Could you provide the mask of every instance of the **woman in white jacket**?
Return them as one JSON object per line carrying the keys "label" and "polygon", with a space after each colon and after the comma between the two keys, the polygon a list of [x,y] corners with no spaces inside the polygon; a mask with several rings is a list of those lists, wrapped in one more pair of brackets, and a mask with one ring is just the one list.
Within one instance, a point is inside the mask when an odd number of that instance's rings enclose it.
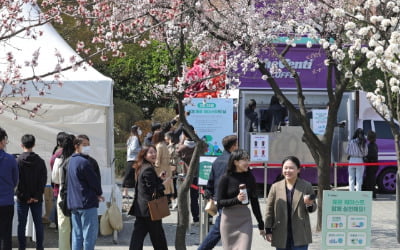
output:
{"label": "woman in white jacket", "polygon": [[123,198],[131,199],[133,198],[128,195],[128,190],[129,188],[133,188],[135,185],[135,177],[134,179],[135,174],[133,166],[141,149],[141,143],[139,137],[142,133],[141,128],[135,125],[131,127],[131,134],[127,141],[127,163],[125,173],[122,186],[123,188]]}

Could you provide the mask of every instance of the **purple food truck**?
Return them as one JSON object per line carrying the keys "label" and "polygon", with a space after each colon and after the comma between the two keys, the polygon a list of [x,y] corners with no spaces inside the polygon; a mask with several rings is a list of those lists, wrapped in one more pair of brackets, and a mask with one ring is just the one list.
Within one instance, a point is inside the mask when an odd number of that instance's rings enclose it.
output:
{"label": "purple food truck", "polygon": [[[240,147],[246,149],[251,153],[252,147],[251,143],[254,136],[268,136],[265,147],[268,152],[268,161],[253,161],[253,163],[272,164],[281,162],[283,158],[289,155],[296,155],[302,163],[309,164],[315,163],[305,143],[302,142],[303,131],[295,117],[288,113],[286,119],[286,124],[274,132],[267,132],[264,112],[269,108],[271,98],[274,94],[267,82],[262,80],[260,72],[247,72],[241,79],[241,84],[236,94],[238,101],[238,121],[237,128]],[[346,146],[356,128],[363,128],[366,134],[370,129],[377,133],[377,144],[379,148],[379,169],[376,176],[377,186],[381,192],[391,193],[395,191],[397,166],[390,163],[396,160],[394,140],[389,127],[373,109],[366,98],[366,93],[361,91],[345,92],[338,113],[338,124],[335,128],[332,146],[332,161],[336,163],[347,163],[347,157],[345,153]],[[310,123],[318,127],[321,123],[328,99],[326,92],[326,81],[327,71],[324,65],[325,56],[322,49],[318,47],[308,48],[300,45],[290,50],[287,54],[288,61],[301,77],[305,99],[305,103],[311,114],[318,110],[318,118],[310,116]],[[280,69],[274,76],[287,97],[293,103],[297,103],[297,93],[294,80],[282,64],[277,60],[266,55],[264,59],[267,67],[276,67]],[[259,116],[258,133],[246,132],[245,111],[246,105],[251,98],[257,102],[257,107],[255,111]],[[336,184],[342,186],[348,185],[348,174],[346,165],[337,168],[331,167],[331,180],[332,186]],[[301,176],[312,183],[317,185],[317,169],[313,167],[302,168]],[[280,167],[269,166],[267,170],[267,183],[272,184],[280,174]],[[264,184],[264,168],[255,167],[253,171],[259,184]],[[256,149],[255,153],[259,155],[261,151]],[[321,119],[318,124],[315,119]]]}

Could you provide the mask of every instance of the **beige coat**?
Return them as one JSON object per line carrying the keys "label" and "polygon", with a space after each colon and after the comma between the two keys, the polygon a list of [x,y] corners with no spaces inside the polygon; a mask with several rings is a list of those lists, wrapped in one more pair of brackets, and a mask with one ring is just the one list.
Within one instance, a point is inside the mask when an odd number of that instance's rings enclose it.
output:
{"label": "beige coat", "polygon": [[[158,177],[162,171],[166,171],[166,176],[172,178],[172,173],[170,165],[170,155],[167,146],[164,142],[161,142],[156,145],[157,155],[156,161],[155,164],[155,169]],[[164,194],[174,194],[173,183],[172,181],[167,185],[165,187]]]}
{"label": "beige coat", "polygon": [[[272,185],[271,189],[268,196],[266,212],[265,228],[272,228],[272,241],[271,245],[278,248],[286,248],[286,242],[288,229],[287,228],[287,220],[288,216],[285,179]],[[291,216],[292,220],[292,228],[294,244],[296,246],[309,245],[312,241],[312,235],[308,210],[302,197],[307,194],[315,194],[310,183],[298,177],[295,187],[292,204],[292,212]],[[317,207],[315,201],[312,208],[313,213]]]}

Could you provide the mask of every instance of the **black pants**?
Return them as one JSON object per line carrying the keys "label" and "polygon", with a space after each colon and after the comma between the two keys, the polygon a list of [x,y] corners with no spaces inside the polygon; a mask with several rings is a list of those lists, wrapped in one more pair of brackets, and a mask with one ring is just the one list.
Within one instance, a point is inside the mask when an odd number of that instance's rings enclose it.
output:
{"label": "black pants", "polygon": [[135,170],[133,167],[133,163],[134,165],[135,161],[128,161],[126,166],[125,173],[122,185],[122,187],[127,188],[131,188],[135,187]]}
{"label": "black pants", "polygon": [[[199,190],[196,189],[191,187],[190,190],[190,199],[191,199],[190,203],[193,222],[199,222],[199,200],[198,202],[199,196]],[[198,185],[198,177],[194,177],[193,180],[192,184]]]}
{"label": "black pants", "polygon": [[14,212],[14,207],[13,205],[9,205],[7,206],[0,206],[0,250],[11,250],[12,248],[12,227]]}
{"label": "black pants", "polygon": [[376,196],[376,191],[375,187],[376,183],[376,174],[379,166],[366,166],[365,169],[365,178],[363,186],[363,190],[368,191],[372,191],[373,193],[373,198],[377,197]]}
{"label": "black pants", "polygon": [[161,220],[157,221],[153,221],[148,217],[136,217],[134,225],[134,229],[132,233],[130,245],[130,250],[142,250],[143,246],[144,240],[148,232],[150,234],[150,238],[154,249],[161,250],[168,250],[165,234],[163,229]]}

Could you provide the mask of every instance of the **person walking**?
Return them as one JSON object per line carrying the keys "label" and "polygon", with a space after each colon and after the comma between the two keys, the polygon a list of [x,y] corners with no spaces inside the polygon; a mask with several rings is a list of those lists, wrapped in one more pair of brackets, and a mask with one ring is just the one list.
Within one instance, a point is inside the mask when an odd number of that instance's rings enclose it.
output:
{"label": "person walking", "polygon": [[172,210],[176,209],[177,205],[178,205],[177,200],[177,186],[178,170],[179,158],[177,154],[178,145],[175,141],[174,134],[172,131],[165,133],[165,138],[164,138],[167,144],[167,148],[169,153],[170,162],[169,163],[171,169],[171,173],[173,181],[173,184],[174,194],[171,198],[171,208]]}
{"label": "person walking", "polygon": [[138,155],[138,159],[134,166],[136,171],[135,176],[136,179],[135,194],[132,206],[128,214],[136,217],[130,243],[129,250],[139,250],[143,249],[143,243],[146,236],[149,232],[152,244],[154,249],[161,250],[168,249],[165,234],[162,225],[162,220],[152,221],[150,217],[148,206],[148,202],[153,199],[153,194],[157,193],[162,196],[165,188],[165,184],[171,183],[171,179],[162,180],[164,172],[160,177],[156,175],[155,164],[157,157],[157,152],[155,146],[151,145],[149,146],[144,146]]}
{"label": "person walking", "polygon": [[[156,173],[158,176],[163,172],[165,173],[165,177],[168,178],[172,179],[172,173],[170,165],[170,155],[165,140],[164,133],[158,131],[154,133],[152,140],[153,145],[155,145],[157,153],[156,161],[155,163],[155,167]],[[172,181],[165,185],[165,187],[164,194],[168,196],[169,200],[173,199],[174,192],[173,183]]]}
{"label": "person walking", "polygon": [[315,200],[315,195],[311,184],[299,177],[300,171],[300,162],[296,156],[287,156],[282,162],[282,174],[284,179],[272,185],[267,200],[265,225],[266,229],[266,240],[270,242],[272,246],[279,250],[307,250],[309,245],[312,241],[312,237],[309,214],[315,211],[317,207]]}
{"label": "person walking", "polygon": [[24,134],[21,139],[21,146],[24,152],[17,158],[17,162],[19,169],[19,180],[16,192],[17,200],[18,226],[18,235],[19,249],[22,250],[26,249],[26,236],[25,236],[27,220],[29,209],[31,212],[35,227],[36,237],[36,249],[44,249],[43,243],[44,241],[44,232],[42,220],[42,214],[43,206],[42,208],[44,190],[47,180],[47,169],[44,161],[40,156],[33,152],[33,148],[35,145],[35,137],[30,134]]}
{"label": "person walking", "polygon": [[0,193],[0,249],[5,250],[12,250],[12,228],[14,213],[14,190],[17,185],[19,177],[19,172],[16,160],[14,156],[5,152],[6,146],[8,143],[8,137],[6,131],[0,127]]}
{"label": "person walking", "polygon": [[[236,135],[230,135],[223,138],[222,143],[224,150],[222,154],[216,158],[212,165],[211,172],[205,190],[205,198],[209,199],[213,202],[217,200],[216,195],[218,192],[218,187],[220,179],[226,171],[228,164],[229,159],[232,151],[236,150],[238,147],[238,141]],[[215,220],[215,222],[208,234],[199,247],[198,250],[204,250],[213,249],[221,239],[220,228],[220,224],[222,211],[220,208],[218,211],[218,215]]]}
{"label": "person walking", "polygon": [[84,247],[84,250],[93,250],[97,239],[99,227],[98,214],[97,210],[99,205],[99,201],[104,201],[102,194],[101,184],[98,173],[96,173],[94,166],[88,155],[90,150],[90,147],[87,140],[82,136],[78,136],[74,141],[75,152],[71,157],[69,161],[67,173],[67,203],[68,207],[71,211],[72,231],[72,250],[80,250]]}
{"label": "person walking", "polygon": [[265,237],[264,222],[263,222],[257,195],[256,194],[256,183],[255,178],[249,169],[249,154],[242,149],[238,149],[231,152],[226,172],[220,179],[217,196],[217,202],[218,208],[222,210],[220,230],[223,249],[228,250],[234,249],[238,250],[245,249],[251,249],[253,227],[251,215],[248,205],[250,202],[253,213],[257,220],[258,224],[258,228],[261,236]]}
{"label": "person walking", "polygon": [[[352,138],[347,146],[346,152],[349,157],[349,164],[353,163],[357,164],[364,163],[364,158],[368,153],[368,148],[363,129],[359,128],[355,130]],[[349,183],[349,191],[362,191],[363,178],[365,166],[363,165],[351,165],[348,167]]]}
{"label": "person walking", "polygon": [[135,185],[134,180],[135,182],[135,175],[133,166],[136,160],[137,160],[137,156],[141,149],[141,142],[139,137],[140,137],[142,133],[141,128],[135,125],[131,127],[131,134],[127,141],[127,163],[124,177],[122,186],[123,188],[123,192],[122,194],[124,199],[132,199],[132,197],[128,195],[128,190],[129,188],[133,188]]}
{"label": "person walking", "polygon": [[[365,170],[366,174],[365,179],[365,190],[368,191],[372,191],[372,196],[374,200],[376,197],[376,174],[378,170],[379,165],[368,165]],[[378,147],[376,143],[376,134],[374,131],[370,130],[367,134],[368,146],[368,152],[366,158],[365,156],[366,163],[377,163],[378,161]]]}
{"label": "person walking", "polygon": [[67,202],[66,199],[67,190],[66,175],[70,158],[75,151],[74,144],[73,144],[75,136],[71,134],[65,137],[61,145],[63,149],[61,156],[55,160],[53,168],[53,172],[55,172],[54,177],[59,179],[52,180],[59,183],[59,191],[57,199],[57,210],[58,232],[58,246],[60,250],[71,250],[71,216],[70,212],[66,212],[62,210],[59,204]]}

